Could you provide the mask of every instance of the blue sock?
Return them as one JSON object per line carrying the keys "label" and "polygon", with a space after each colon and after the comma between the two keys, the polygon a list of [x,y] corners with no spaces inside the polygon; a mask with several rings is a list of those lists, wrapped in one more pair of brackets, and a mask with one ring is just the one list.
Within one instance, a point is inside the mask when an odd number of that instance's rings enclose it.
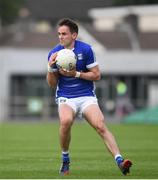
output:
{"label": "blue sock", "polygon": [[118,166],[121,164],[119,163],[122,163],[124,159],[123,158],[120,154],[115,156],[115,160]]}
{"label": "blue sock", "polygon": [[63,162],[70,162],[69,153],[70,152],[62,152],[62,158]]}

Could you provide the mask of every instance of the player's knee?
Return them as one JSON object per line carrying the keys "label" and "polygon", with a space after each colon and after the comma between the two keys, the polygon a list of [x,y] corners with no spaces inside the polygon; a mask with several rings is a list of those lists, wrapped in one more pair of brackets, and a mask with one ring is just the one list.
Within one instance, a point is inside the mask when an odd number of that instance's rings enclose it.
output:
{"label": "player's knee", "polygon": [[68,117],[66,117],[61,119],[60,120],[60,126],[65,129],[67,129],[71,127],[72,123],[72,119]]}
{"label": "player's knee", "polygon": [[99,134],[101,135],[105,134],[105,128],[103,127],[98,126],[96,129]]}
{"label": "player's knee", "polygon": [[106,130],[106,129],[103,123],[100,123],[95,126],[97,127],[95,127],[97,132],[101,135],[105,134]]}

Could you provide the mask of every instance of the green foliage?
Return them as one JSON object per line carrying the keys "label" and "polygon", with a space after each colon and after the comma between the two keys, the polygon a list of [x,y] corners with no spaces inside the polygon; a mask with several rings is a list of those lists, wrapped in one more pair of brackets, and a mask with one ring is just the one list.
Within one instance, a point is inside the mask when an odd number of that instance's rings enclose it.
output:
{"label": "green foliage", "polygon": [[16,18],[17,18],[19,9],[22,5],[23,4],[23,0],[0,0],[0,17],[2,25],[6,25],[13,22]]}
{"label": "green foliage", "polygon": [[[122,175],[115,162],[104,146],[102,141],[93,129],[86,123],[74,123],[72,130],[72,140],[70,148],[71,158],[71,171],[70,175],[64,178],[71,179],[122,179],[126,178],[133,179],[154,179],[158,177],[158,165],[157,167],[158,158],[157,154],[158,150],[158,126],[154,125],[131,125],[125,124],[109,125],[109,127],[116,137],[121,149],[122,154],[133,161],[133,166],[130,174],[126,177]],[[0,179],[60,179],[62,178],[58,173],[61,161],[61,158],[58,133],[59,123],[26,123],[0,123]]]}

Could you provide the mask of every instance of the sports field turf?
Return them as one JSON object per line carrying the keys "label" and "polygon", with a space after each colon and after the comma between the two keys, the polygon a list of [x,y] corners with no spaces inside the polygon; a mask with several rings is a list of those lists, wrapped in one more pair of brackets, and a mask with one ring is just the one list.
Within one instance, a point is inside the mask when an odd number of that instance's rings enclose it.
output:
{"label": "sports field turf", "polygon": [[101,140],[92,128],[86,123],[81,122],[79,123],[75,122],[72,129],[72,141],[70,150],[71,154],[71,172],[69,176],[63,177],[58,174],[58,170],[60,165],[60,150],[58,132],[59,125],[57,122],[53,123],[49,122],[43,123],[19,123],[6,123],[0,124],[0,178],[35,179],[33,178],[42,179],[68,178],[75,179],[106,179],[111,178],[124,179],[128,178],[133,179],[143,179],[158,178],[158,125],[142,125],[112,124],[108,125],[111,130],[114,134],[118,142],[124,157],[130,158],[134,164],[131,170],[131,174],[127,176],[123,176],[116,165],[113,159],[106,149]]}

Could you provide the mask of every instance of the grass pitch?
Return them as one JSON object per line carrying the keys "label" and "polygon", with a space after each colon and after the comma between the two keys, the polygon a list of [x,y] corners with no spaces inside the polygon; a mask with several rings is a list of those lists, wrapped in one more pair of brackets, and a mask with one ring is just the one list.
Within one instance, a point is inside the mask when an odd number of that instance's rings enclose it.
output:
{"label": "grass pitch", "polygon": [[131,174],[127,176],[123,176],[114,161],[112,157],[108,152],[100,138],[96,133],[87,123],[83,122],[79,123],[75,122],[72,129],[72,139],[70,148],[71,158],[71,172],[69,176],[63,177],[58,174],[58,171],[60,166],[61,158],[58,133],[59,124],[56,122],[52,123],[0,123],[0,179],[4,178],[21,179],[59,179],[63,178],[70,179],[107,179],[111,178],[124,179],[128,178],[133,179],[145,179],[158,178],[158,125],[142,125],[112,124],[108,125],[111,130],[114,134],[120,147],[122,153],[124,157],[127,157],[133,161],[133,166],[131,170]]}

